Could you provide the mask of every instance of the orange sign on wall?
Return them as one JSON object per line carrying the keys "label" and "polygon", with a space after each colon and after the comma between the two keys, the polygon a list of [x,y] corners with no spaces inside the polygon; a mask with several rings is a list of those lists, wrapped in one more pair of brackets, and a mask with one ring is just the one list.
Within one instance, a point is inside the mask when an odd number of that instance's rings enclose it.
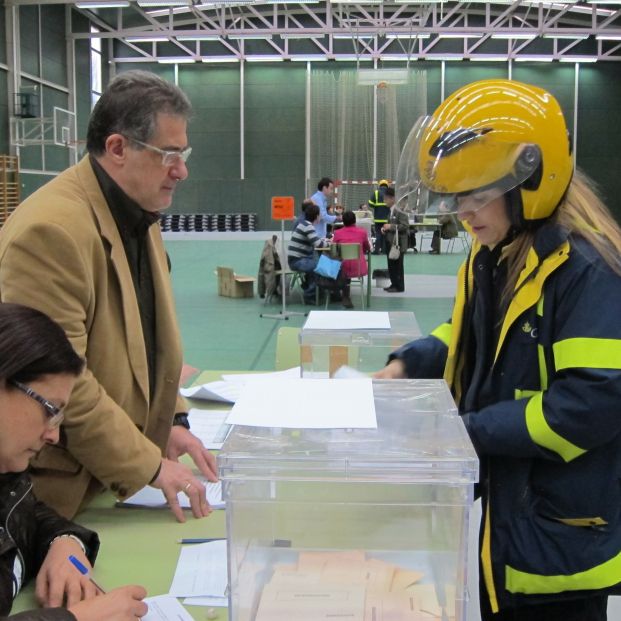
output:
{"label": "orange sign on wall", "polygon": [[294,197],[290,196],[276,196],[271,198],[271,217],[275,220],[289,220],[294,218]]}

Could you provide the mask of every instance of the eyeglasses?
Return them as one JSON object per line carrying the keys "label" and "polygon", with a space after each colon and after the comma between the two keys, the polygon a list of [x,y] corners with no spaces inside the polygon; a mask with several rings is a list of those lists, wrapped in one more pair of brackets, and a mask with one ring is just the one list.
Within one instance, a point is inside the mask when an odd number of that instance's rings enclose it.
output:
{"label": "eyeglasses", "polygon": [[64,419],[64,413],[61,408],[55,405],[28,386],[25,385],[18,381],[12,379],[8,382],[22,392],[43,406],[47,420],[47,425],[49,429],[54,429],[58,428]]}
{"label": "eyeglasses", "polygon": [[125,137],[129,140],[149,150],[161,155],[162,161],[162,165],[165,167],[170,167],[178,164],[182,161],[186,163],[192,151],[192,147],[187,147],[182,150],[165,150],[143,142],[131,137]]}

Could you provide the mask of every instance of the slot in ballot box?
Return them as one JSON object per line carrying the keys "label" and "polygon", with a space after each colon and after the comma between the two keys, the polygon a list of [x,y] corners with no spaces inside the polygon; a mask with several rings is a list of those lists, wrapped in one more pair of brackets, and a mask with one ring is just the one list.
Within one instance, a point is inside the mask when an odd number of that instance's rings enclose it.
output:
{"label": "slot in ballot box", "polygon": [[[305,378],[323,378],[332,377],[341,366],[346,365],[361,372],[371,374],[383,368],[386,364],[390,353],[404,344],[421,337],[421,332],[413,312],[359,313],[362,317],[372,315],[387,315],[390,327],[385,329],[375,329],[353,328],[347,320],[351,313],[312,311],[301,330],[299,338],[300,344],[301,376]],[[335,315],[342,324],[325,328],[312,328],[317,322],[310,323],[315,315]]]}
{"label": "slot in ballot box", "polygon": [[[408,620],[413,621],[465,621],[466,601],[467,534],[474,485],[478,477],[478,460],[444,380],[373,380],[373,391],[378,429],[293,429],[234,426],[218,457],[226,508],[229,578],[229,620],[234,621],[305,621],[340,618],[356,621]],[[335,380],[347,391],[347,380]]]}

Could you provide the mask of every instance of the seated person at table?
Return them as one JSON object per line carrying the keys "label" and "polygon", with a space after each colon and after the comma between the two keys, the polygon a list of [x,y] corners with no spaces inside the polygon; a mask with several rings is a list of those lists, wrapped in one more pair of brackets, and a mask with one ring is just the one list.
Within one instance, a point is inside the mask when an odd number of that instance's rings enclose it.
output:
{"label": "seated person at table", "polygon": [[343,227],[334,232],[333,243],[358,243],[361,248],[361,253],[358,260],[353,259],[343,260],[341,268],[342,274],[347,280],[347,285],[343,288],[342,299],[343,306],[347,308],[353,308],[350,296],[350,281],[352,277],[357,277],[367,275],[368,271],[367,263],[364,254],[370,251],[370,244],[366,230],[360,227],[356,226],[356,215],[351,211],[345,211],[343,214]]}
{"label": "seated person at table", "polygon": [[452,239],[458,235],[458,230],[457,223],[453,215],[447,213],[451,210],[444,200],[440,200],[438,207],[438,223],[441,225],[439,230],[437,229],[434,230],[431,242],[431,249],[428,254],[440,254],[440,239]]}
{"label": "seated person at table", "polygon": [[43,608],[17,614],[9,619],[28,621],[129,621],[146,614],[147,606],[141,601],[147,593],[141,586],[126,586],[102,595],[87,576],[83,576],[67,558],[72,554],[89,570],[97,555],[99,540],[96,534],[62,517],[34,497],[27,471],[30,458],[46,444],[55,444],[59,441],[64,408],[68,401],[76,379],[83,370],[84,362],[73,349],[61,327],[39,311],[16,304],[0,304],[0,521],[2,525],[0,529],[0,620],[9,614],[14,599],[24,582],[36,575],[36,596]]}
{"label": "seated person at table", "polygon": [[298,224],[306,219],[305,209],[309,206],[315,204],[311,199],[306,199],[302,201],[302,202],[300,211],[293,222],[291,227],[291,231],[294,231]]}
{"label": "seated person at table", "polygon": [[318,223],[320,218],[320,211],[318,206],[312,203],[305,208],[305,218],[299,222],[293,232],[287,249],[289,266],[291,270],[304,272],[306,276],[303,283],[304,302],[311,305],[315,303],[315,292],[316,286],[314,272],[318,258],[313,250],[326,246],[325,241],[317,236],[314,225]]}

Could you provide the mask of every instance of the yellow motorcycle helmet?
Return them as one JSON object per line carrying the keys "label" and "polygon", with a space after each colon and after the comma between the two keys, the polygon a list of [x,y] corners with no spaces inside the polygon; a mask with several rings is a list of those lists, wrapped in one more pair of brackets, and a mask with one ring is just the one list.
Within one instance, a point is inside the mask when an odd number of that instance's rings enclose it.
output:
{"label": "yellow motorcycle helmet", "polygon": [[382,179],[378,181],[378,186],[386,186],[386,187],[390,185],[390,183],[389,181],[385,179]]}
{"label": "yellow motorcycle helmet", "polygon": [[561,201],[571,180],[573,168],[570,140],[562,111],[556,99],[548,92],[537,87],[510,80],[485,80],[472,83],[458,90],[447,98],[431,116],[419,120],[411,130],[400,157],[396,180],[397,202],[411,211],[429,214],[438,213],[437,204],[445,212],[457,213],[458,198],[483,191],[488,201],[500,195],[508,194],[512,220],[518,226],[527,221],[536,221],[549,217]]}

